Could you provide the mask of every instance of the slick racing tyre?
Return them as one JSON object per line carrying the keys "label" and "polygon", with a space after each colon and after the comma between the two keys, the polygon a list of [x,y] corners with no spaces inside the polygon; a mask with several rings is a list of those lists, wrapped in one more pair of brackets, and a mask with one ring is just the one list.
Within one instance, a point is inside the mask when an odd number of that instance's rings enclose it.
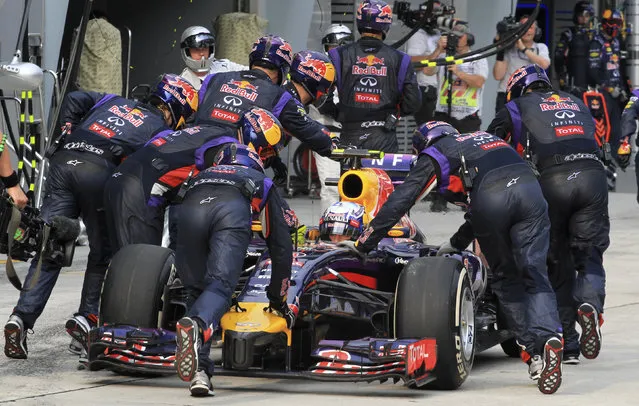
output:
{"label": "slick racing tyre", "polygon": [[174,261],[174,255],[172,250],[159,246],[143,244],[132,244],[124,247],[115,254],[107,271],[101,297],[100,314],[100,324],[109,323],[127,324],[139,327],[153,328],[158,327],[159,314],[162,308],[162,295],[169,278]]}
{"label": "slick racing tyre", "polygon": [[412,260],[405,266],[397,282],[394,307],[394,329],[396,338],[435,338],[437,347],[437,360],[434,372],[436,379],[433,383],[426,385],[426,388],[450,390],[458,388],[466,379],[473,365],[475,345],[474,299],[467,272],[459,261],[446,257],[427,257]]}

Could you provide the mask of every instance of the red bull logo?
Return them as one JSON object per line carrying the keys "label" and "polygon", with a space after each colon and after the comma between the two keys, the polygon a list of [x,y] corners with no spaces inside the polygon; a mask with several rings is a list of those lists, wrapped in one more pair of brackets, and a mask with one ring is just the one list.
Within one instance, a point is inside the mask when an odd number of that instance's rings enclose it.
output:
{"label": "red bull logo", "polygon": [[[191,104],[197,100],[197,92],[193,86],[188,82],[180,77],[175,75],[166,75],[166,84],[163,88],[166,90],[178,99],[182,105]],[[176,92],[176,88],[180,91],[181,95]]]}
{"label": "red bull logo", "polygon": [[249,100],[255,102],[258,95],[257,91],[259,86],[256,86],[247,81],[231,80],[221,86],[220,91],[238,96]]}
{"label": "red bull logo", "polygon": [[[257,109],[252,112],[256,114],[257,123],[251,122],[257,132],[262,132],[267,142],[271,145],[275,145],[281,141],[282,135],[279,126],[275,124],[273,117],[266,111],[261,109]],[[249,122],[252,118],[249,114]]]}
{"label": "red bull logo", "polygon": [[550,103],[569,102],[572,100],[568,97],[561,97],[561,96],[557,94],[553,94],[549,97],[544,99],[542,99],[542,102]]}
{"label": "red bull logo", "polygon": [[386,5],[381,7],[378,5],[380,12],[376,19],[376,22],[383,23],[388,23],[388,24],[392,23],[392,10],[389,4]]}
{"label": "red bull logo", "polygon": [[541,111],[569,110],[580,111],[579,105],[572,101],[571,97],[563,97],[557,94],[553,94],[547,98],[542,99],[540,106]]}
{"label": "red bull logo", "polygon": [[278,51],[277,49],[276,54],[285,59],[288,64],[292,64],[292,61],[293,51],[290,45],[286,42],[283,43],[283,44],[279,46]]}
{"label": "red bull logo", "polygon": [[139,127],[144,124],[144,120],[147,116],[138,109],[136,108],[132,108],[125,104],[120,106],[116,105],[111,106],[108,111],[128,122],[135,127]]}
{"label": "red bull logo", "polygon": [[[352,73],[356,75],[363,75],[386,76],[387,74],[387,68],[384,64],[384,58],[379,58],[374,55],[370,54],[364,57],[357,57],[356,62],[352,68]],[[367,66],[365,68],[360,66],[359,67],[360,63]]]}
{"label": "red bull logo", "polygon": [[335,69],[333,65],[329,63],[316,59],[309,55],[303,60],[299,63],[298,68],[302,68],[302,71],[309,76],[318,81],[320,81],[323,79],[333,82],[335,78]]}

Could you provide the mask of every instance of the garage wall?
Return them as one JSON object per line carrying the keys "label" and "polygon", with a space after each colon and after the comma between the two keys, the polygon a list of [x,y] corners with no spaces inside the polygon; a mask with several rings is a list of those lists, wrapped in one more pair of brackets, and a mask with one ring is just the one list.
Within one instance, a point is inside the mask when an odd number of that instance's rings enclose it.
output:
{"label": "garage wall", "polygon": [[165,0],[143,1],[121,0],[94,0],[95,7],[106,11],[110,18],[112,23],[119,28],[126,26],[130,28],[132,33],[131,87],[140,83],[152,83],[158,75],[167,72],[178,73],[182,71],[184,67],[180,54],[179,44],[181,35],[184,29],[193,25],[202,25],[213,31],[213,22],[218,15],[233,12],[236,4],[236,0]]}

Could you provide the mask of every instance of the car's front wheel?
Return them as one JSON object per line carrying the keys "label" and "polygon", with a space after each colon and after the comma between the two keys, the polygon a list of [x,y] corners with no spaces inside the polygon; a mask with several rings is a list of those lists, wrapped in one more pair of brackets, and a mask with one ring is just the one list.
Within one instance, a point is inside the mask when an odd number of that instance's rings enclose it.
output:
{"label": "car's front wheel", "polygon": [[454,259],[445,257],[426,257],[412,260],[405,267],[400,275],[397,283],[394,307],[394,329],[396,338],[435,338],[437,347],[437,360],[434,372],[437,379],[426,387],[450,390],[458,388],[467,378],[474,361],[475,340],[474,299],[467,272],[460,262]]}

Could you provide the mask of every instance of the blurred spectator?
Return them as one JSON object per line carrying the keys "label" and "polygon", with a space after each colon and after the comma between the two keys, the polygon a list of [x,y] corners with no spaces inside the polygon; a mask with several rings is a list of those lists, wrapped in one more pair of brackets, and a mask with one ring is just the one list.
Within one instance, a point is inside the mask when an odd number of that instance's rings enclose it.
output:
{"label": "blurred spectator", "polygon": [[[488,65],[486,59],[480,59],[475,61],[445,66],[425,68],[424,72],[428,75],[438,75],[439,90],[434,119],[447,122],[457,129],[461,133],[468,133],[480,130],[481,122],[479,115],[482,104],[482,94],[485,81],[488,76]],[[438,41],[436,52],[442,57],[447,56],[444,52],[448,49],[448,54],[460,55],[469,52],[471,47],[474,43],[474,38],[472,34],[466,33],[460,36],[450,36],[455,43],[449,43],[449,36],[442,35]],[[433,195],[433,201],[429,209],[434,212],[447,211],[446,200],[439,195]],[[452,93],[452,98],[448,98]]]}
{"label": "blurred spectator", "polygon": [[[425,30],[420,28],[407,42],[407,49],[406,53],[411,57],[411,62],[416,62],[435,59],[439,56],[440,52],[437,47],[437,43],[440,37],[440,33],[436,30],[432,30],[428,28]],[[418,126],[433,119],[434,112],[437,99],[437,91],[438,85],[436,76],[424,74],[424,69],[416,69],[417,75],[417,80],[422,96],[422,103],[420,109],[414,113],[415,122]],[[434,1],[435,8],[442,4],[438,1]]]}
{"label": "blurred spectator", "polygon": [[[506,87],[508,80],[514,71],[522,67],[534,64],[538,65],[545,70],[549,68],[550,64],[549,51],[547,46],[543,43],[535,42],[541,34],[541,30],[537,26],[536,20],[521,38],[508,50],[497,53],[496,57],[496,61],[493,68],[493,76],[499,83],[495,108],[496,113],[500,111],[506,103]],[[529,16],[522,16],[519,21],[523,26],[528,20]],[[499,41],[499,33],[494,39]]]}

